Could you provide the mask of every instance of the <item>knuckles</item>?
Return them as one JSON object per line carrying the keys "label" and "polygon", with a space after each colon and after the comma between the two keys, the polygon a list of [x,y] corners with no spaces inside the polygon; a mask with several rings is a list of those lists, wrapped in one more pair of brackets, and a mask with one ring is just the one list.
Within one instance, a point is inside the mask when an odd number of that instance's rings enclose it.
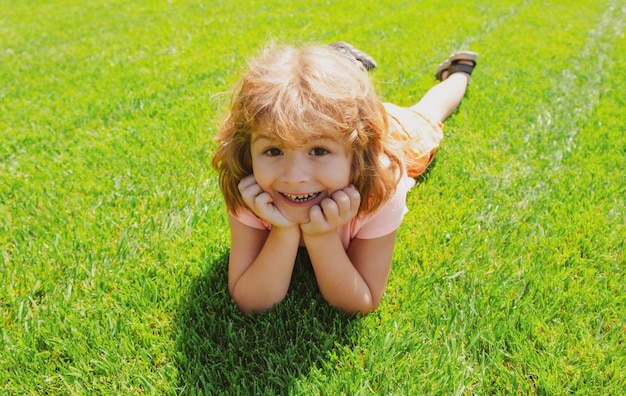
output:
{"label": "knuckles", "polygon": [[342,191],[337,191],[339,192],[335,192],[332,196],[332,199],[339,205],[348,205],[350,202],[350,198],[346,193]]}

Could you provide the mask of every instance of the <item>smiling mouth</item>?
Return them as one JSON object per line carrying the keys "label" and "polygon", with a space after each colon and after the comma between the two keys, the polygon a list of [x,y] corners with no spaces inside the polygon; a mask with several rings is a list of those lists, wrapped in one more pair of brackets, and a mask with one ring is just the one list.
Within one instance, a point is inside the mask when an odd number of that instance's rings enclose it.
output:
{"label": "smiling mouth", "polygon": [[320,193],[318,191],[317,193],[313,193],[300,195],[295,195],[282,193],[282,195],[291,201],[301,203],[301,202],[305,202],[313,199],[317,197]]}

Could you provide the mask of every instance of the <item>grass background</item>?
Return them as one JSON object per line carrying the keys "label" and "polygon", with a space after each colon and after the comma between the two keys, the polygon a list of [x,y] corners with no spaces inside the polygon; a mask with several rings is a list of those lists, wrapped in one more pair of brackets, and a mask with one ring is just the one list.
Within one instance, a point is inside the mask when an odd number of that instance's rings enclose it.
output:
{"label": "grass background", "polygon": [[[0,309],[0,394],[192,394],[211,393],[344,394],[626,394],[626,280],[625,269],[626,203],[625,31],[626,7],[616,0],[466,2],[458,6],[432,0],[416,2],[388,1],[162,1],[0,0]],[[482,54],[467,97],[446,125],[446,139],[432,170],[409,195],[409,213],[399,233],[390,281],[379,311],[364,318],[348,318],[327,306],[319,296],[304,256],[298,264],[289,298],[266,315],[242,318],[228,297],[225,278],[229,236],[223,207],[210,162],[213,139],[227,99],[223,93],[235,82],[246,61],[269,40],[293,43],[349,41],[373,55],[380,65],[372,74],[382,99],[406,106],[414,103],[434,82],[432,71],[452,50],[470,48]]]}

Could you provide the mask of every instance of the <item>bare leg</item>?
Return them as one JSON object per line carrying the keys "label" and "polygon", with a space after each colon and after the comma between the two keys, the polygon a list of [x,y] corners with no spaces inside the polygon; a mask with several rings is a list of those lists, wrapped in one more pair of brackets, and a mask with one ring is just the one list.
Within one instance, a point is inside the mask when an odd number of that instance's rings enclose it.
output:
{"label": "bare leg", "polygon": [[418,103],[410,108],[420,113],[426,117],[431,121],[437,123],[442,122],[450,116],[456,109],[459,105],[465,94],[468,83],[471,75],[462,72],[458,72],[450,75],[441,82],[434,86],[422,97]]}

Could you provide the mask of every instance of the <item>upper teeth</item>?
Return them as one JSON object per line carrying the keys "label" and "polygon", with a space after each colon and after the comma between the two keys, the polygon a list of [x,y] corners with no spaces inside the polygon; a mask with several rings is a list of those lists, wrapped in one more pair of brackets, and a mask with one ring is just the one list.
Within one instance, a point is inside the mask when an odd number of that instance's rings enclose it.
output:
{"label": "upper teeth", "polygon": [[302,202],[313,198],[317,196],[319,194],[317,193],[309,193],[311,194],[298,195],[284,194],[286,197],[293,201],[300,202]]}

